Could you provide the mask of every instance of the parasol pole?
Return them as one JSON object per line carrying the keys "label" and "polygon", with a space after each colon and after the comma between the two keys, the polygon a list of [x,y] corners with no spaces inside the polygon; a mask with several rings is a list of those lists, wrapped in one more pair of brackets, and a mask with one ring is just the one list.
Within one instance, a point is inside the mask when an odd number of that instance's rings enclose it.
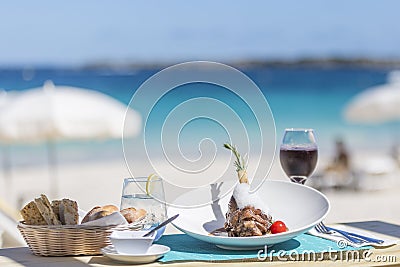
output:
{"label": "parasol pole", "polygon": [[57,164],[57,157],[56,148],[53,140],[49,139],[46,144],[47,144],[48,161],[50,181],[50,194],[52,198],[57,198],[58,196],[58,185]]}
{"label": "parasol pole", "polygon": [[10,152],[10,148],[8,144],[6,144],[2,145],[3,149],[2,148],[3,154],[3,158],[2,162],[3,168],[3,173],[6,180],[8,180],[8,183],[10,183],[11,173],[11,167]]}

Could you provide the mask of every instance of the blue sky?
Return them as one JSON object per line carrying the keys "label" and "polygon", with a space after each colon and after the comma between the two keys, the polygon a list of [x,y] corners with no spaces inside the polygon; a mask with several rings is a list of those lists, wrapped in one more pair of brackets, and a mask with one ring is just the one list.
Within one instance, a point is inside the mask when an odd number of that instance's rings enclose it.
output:
{"label": "blue sky", "polygon": [[398,16],[400,1],[392,0],[334,0],[320,1],[314,0],[290,1],[286,0],[276,1],[176,1],[64,1],[44,0],[42,1],[1,1],[0,6],[0,65],[78,65],[100,61],[137,62],[180,61],[197,59],[226,61],[245,59],[266,59],[339,56],[348,57],[400,58],[400,30]]}

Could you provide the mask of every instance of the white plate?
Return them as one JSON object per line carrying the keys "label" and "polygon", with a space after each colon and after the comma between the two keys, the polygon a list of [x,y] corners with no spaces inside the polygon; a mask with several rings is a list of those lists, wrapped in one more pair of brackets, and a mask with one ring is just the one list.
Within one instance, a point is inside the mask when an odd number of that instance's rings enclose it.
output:
{"label": "white plate", "polygon": [[[214,215],[213,209],[218,212],[218,206],[210,204],[206,206],[193,208],[184,208],[170,207],[168,210],[169,217],[179,213],[180,215],[173,223],[179,230],[197,239],[214,244],[225,249],[248,249],[246,250],[261,248],[265,245],[272,245],[286,241],[308,231],[325,218],[329,211],[330,207],[328,199],[320,192],[310,187],[289,182],[279,181],[265,181],[257,192],[259,196],[269,207],[274,220],[283,220],[289,229],[287,232],[254,237],[237,237],[217,236],[209,235],[212,231],[223,226],[230,196],[225,197],[219,201],[221,210]],[[185,199],[194,199],[201,194],[204,198],[204,194],[211,196],[210,190],[202,189],[196,189],[179,197],[176,203],[184,203]]]}
{"label": "white plate", "polygon": [[169,247],[163,245],[153,244],[149,249],[147,253],[145,254],[122,254],[118,253],[112,245],[106,247],[101,250],[104,256],[109,257],[109,258],[120,262],[140,264],[148,263],[153,262],[160,258],[165,254],[170,251]]}

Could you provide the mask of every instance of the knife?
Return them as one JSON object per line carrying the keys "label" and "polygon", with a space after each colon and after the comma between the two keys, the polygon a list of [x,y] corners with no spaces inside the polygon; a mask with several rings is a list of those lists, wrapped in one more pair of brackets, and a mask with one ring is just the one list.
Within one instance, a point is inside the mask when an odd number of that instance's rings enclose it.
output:
{"label": "knife", "polygon": [[326,228],[331,231],[335,231],[341,234],[346,234],[357,238],[362,239],[369,242],[374,243],[380,244],[384,243],[384,240],[377,239],[361,235],[345,231],[330,227],[327,226]]}

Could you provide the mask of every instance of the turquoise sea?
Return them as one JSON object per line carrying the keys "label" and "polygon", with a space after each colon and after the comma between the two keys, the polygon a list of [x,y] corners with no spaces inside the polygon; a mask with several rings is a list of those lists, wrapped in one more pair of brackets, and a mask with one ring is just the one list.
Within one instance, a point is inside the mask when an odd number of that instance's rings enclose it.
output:
{"label": "turquoise sea", "polygon": [[[346,122],[342,114],[344,108],[351,98],[360,92],[369,87],[385,83],[390,69],[342,66],[337,67],[297,66],[276,66],[274,67],[254,67],[238,68],[251,78],[259,87],[269,103],[275,120],[277,141],[279,142],[285,128],[298,127],[315,128],[321,156],[328,156],[333,152],[335,138],[342,138],[352,151],[377,149],[389,152],[391,147],[400,137],[400,123],[387,123],[379,125],[357,125]],[[74,69],[44,68],[40,69],[26,68],[24,69],[0,69],[0,89],[7,91],[15,90],[20,91],[43,85],[45,81],[50,79],[57,85],[66,85],[86,88],[96,90],[109,95],[128,105],[133,94],[144,81],[160,70],[156,68],[121,70],[97,69]],[[108,140],[98,141],[94,140],[89,142],[61,142],[57,144],[57,156],[59,164],[89,161],[119,160],[123,158],[120,140]],[[13,167],[43,164],[47,163],[47,157],[45,144],[25,144],[11,145],[1,144],[0,156],[8,160]],[[199,95],[196,87],[189,87],[180,93],[170,95],[170,107],[183,100]],[[208,135],[209,128],[200,126],[192,133],[199,137]],[[207,90],[203,90],[202,95],[207,96]],[[220,95],[222,101],[225,94]]]}

